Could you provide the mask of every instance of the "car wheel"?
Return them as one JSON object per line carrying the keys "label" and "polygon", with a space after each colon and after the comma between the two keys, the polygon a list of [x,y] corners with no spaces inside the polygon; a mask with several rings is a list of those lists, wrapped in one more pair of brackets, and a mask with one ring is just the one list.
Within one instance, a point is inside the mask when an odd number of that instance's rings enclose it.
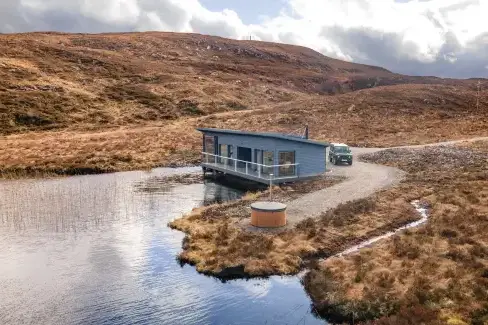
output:
{"label": "car wheel", "polygon": [[337,165],[337,161],[336,158],[332,158],[332,161],[333,165]]}

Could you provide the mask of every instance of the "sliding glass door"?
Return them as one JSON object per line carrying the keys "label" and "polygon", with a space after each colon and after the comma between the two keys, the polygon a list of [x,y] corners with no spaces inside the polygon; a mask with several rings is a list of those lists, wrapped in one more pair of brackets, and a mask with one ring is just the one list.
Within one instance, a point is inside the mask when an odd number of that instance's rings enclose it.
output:
{"label": "sliding glass door", "polygon": [[[274,152],[270,151],[263,151],[263,165],[268,166],[273,166],[274,164]],[[263,174],[267,174],[268,175],[273,173],[273,168],[271,167],[263,167],[263,171],[262,169]]]}
{"label": "sliding glass door", "polygon": [[228,145],[224,144],[221,144],[219,150],[219,163],[224,165],[228,163],[227,162],[229,155]]}
{"label": "sliding glass door", "polygon": [[232,158],[233,151],[233,147],[232,145],[222,144],[219,147],[219,163],[222,164],[226,165],[233,166],[234,163],[232,159],[228,159],[231,158]]}
{"label": "sliding glass door", "polygon": [[282,177],[287,177],[294,176],[296,175],[295,156],[295,152],[293,151],[281,151],[283,152],[279,152],[279,176]]}

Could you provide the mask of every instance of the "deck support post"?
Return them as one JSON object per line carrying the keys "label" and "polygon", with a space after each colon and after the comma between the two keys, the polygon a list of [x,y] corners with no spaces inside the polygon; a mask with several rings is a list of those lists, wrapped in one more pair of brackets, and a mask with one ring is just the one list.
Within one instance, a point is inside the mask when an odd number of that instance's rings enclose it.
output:
{"label": "deck support post", "polygon": [[269,195],[269,200],[271,203],[272,199],[272,188],[273,174],[270,174],[270,180]]}
{"label": "deck support post", "polygon": [[246,161],[246,175],[248,175],[248,164]]}

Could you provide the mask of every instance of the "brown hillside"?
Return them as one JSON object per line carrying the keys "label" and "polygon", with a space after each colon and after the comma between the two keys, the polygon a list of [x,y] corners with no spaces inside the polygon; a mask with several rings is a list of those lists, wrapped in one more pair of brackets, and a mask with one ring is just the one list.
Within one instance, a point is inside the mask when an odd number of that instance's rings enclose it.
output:
{"label": "brown hillside", "polygon": [[297,100],[288,104],[281,105],[279,109],[272,108],[242,112],[238,115],[217,115],[198,118],[198,126],[249,130],[253,131],[266,130],[288,133],[307,125],[311,128],[311,137],[319,140],[347,142],[352,145],[382,147],[442,141],[448,139],[459,139],[479,135],[488,135],[488,91],[480,93],[479,110],[476,105],[477,93],[472,87],[444,85],[426,85],[410,84],[366,89],[336,96],[317,96]]}
{"label": "brown hillside", "polygon": [[3,134],[28,130],[62,128],[77,126],[86,128],[114,126],[176,119],[182,116],[199,116],[219,112],[263,107],[292,101],[311,94],[332,94],[384,85],[411,83],[432,83],[465,84],[465,81],[410,77],[395,74],[381,68],[351,63],[329,58],[309,49],[296,46],[250,41],[240,41],[193,34],[143,33],[90,35],[47,33],[0,35],[0,129]]}
{"label": "brown hillside", "polygon": [[431,142],[442,140],[488,135],[488,92],[482,91],[480,98],[480,109],[476,109],[476,80],[462,80],[401,76],[381,68],[355,64],[329,58],[307,48],[262,42],[233,40],[192,34],[146,33],[92,35],[46,33],[0,35],[0,176],[43,174],[70,174],[104,172],[198,163],[201,139],[194,127],[201,126],[266,131],[289,132],[309,124],[312,138],[328,141],[342,141],[361,146],[385,146]]}
{"label": "brown hillside", "polygon": [[488,136],[488,92],[482,93],[480,109],[476,110],[476,92],[466,88],[437,85],[403,85],[401,86],[381,87],[335,96],[315,96],[279,106],[247,111],[220,113],[204,117],[181,118],[167,123],[144,126],[127,126],[114,129],[94,131],[71,130],[31,132],[0,137],[0,176],[53,173],[58,174],[68,174],[106,172],[173,165],[198,164],[200,160],[201,134],[194,129],[198,126],[217,127],[252,130],[289,132],[309,124],[312,138],[327,141],[341,141],[360,146],[390,146],[427,143],[453,139],[460,139],[479,136]]}

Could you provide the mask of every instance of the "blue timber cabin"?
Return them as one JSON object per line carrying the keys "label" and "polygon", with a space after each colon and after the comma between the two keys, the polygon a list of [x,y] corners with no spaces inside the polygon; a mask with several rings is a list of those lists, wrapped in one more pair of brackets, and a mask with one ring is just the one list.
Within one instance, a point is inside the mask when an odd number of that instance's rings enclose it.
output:
{"label": "blue timber cabin", "polygon": [[274,133],[266,133],[210,128],[198,128],[197,130],[203,133],[202,167],[204,172],[220,173],[232,175],[249,180],[267,184],[271,182],[276,183],[293,182],[318,176],[326,172],[326,148],[330,145],[327,143],[308,140],[308,127],[305,136],[297,136]]}

